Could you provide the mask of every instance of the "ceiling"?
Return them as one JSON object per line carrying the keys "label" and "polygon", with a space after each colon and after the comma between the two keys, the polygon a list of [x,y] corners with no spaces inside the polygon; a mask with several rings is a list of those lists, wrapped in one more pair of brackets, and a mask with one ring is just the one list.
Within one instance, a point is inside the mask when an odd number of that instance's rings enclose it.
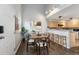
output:
{"label": "ceiling", "polygon": [[61,9],[59,11],[53,14],[46,19],[51,19],[49,20],[53,19],[51,20],[55,19],[59,19],[59,16],[62,16],[64,19],[69,18],[79,18],[79,4],[23,4],[25,5],[21,5],[23,6],[22,9],[23,9],[22,12],[25,10],[30,10],[30,12],[27,11],[28,13],[33,12],[36,8],[38,11],[42,11],[40,12],[46,16],[50,14],[45,14],[46,10],[48,13],[50,10],[54,11],[52,10],[56,8]]}
{"label": "ceiling", "polygon": [[[56,7],[56,8],[60,8],[64,6],[64,4],[23,4],[22,7],[22,12],[26,9],[27,10],[31,10],[29,9],[34,10],[35,10],[35,9],[39,11],[40,11],[45,14],[45,11],[47,11]],[[30,12],[29,11],[29,13],[30,13]]]}
{"label": "ceiling", "polygon": [[68,6],[69,7],[62,9],[64,10],[61,10],[48,18],[49,19],[53,19],[51,20],[55,19],[59,19],[59,16],[61,16],[65,19],[72,18],[79,18],[79,4],[75,4]]}

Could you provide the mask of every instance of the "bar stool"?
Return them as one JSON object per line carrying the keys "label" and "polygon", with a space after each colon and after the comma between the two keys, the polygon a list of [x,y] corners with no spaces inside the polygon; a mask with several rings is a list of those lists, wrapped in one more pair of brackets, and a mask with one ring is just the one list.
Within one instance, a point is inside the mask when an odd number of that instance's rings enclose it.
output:
{"label": "bar stool", "polygon": [[65,49],[66,46],[67,48],[66,36],[62,36],[62,34],[59,38],[59,44],[63,46],[64,47],[62,47],[65,52],[66,47]]}
{"label": "bar stool", "polygon": [[64,44],[63,36],[60,35],[59,38],[59,44],[63,46]]}
{"label": "bar stool", "polygon": [[61,36],[62,38],[62,42],[63,40],[62,44],[65,48],[67,44],[66,41],[66,36]]}
{"label": "bar stool", "polygon": [[68,47],[67,46],[66,36],[63,36],[64,43],[64,47]]}
{"label": "bar stool", "polygon": [[67,51],[66,46],[67,48],[67,43],[66,36],[61,36],[63,37],[63,41],[64,51],[65,53]]}
{"label": "bar stool", "polygon": [[59,35],[58,34],[54,34],[54,42],[57,44],[55,44],[58,48],[59,40]]}
{"label": "bar stool", "polygon": [[54,43],[54,34],[52,32],[52,40]]}
{"label": "bar stool", "polygon": [[47,33],[47,36],[49,37],[45,38],[48,40],[48,45],[50,48],[50,41],[51,37],[50,39],[50,33]]}

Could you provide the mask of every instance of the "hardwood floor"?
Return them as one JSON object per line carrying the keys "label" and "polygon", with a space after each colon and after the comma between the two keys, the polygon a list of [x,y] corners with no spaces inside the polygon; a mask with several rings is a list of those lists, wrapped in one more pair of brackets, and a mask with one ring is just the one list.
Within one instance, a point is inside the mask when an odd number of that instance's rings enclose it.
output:
{"label": "hardwood floor", "polygon": [[79,54],[79,46],[75,47],[72,47],[70,50],[78,54]]}
{"label": "hardwood floor", "polygon": [[[68,50],[68,49],[61,46],[53,42],[51,42],[49,49],[49,55],[75,55],[79,54],[79,48],[72,48]],[[26,41],[22,41],[20,46],[16,54],[17,55],[37,55],[37,52],[33,50],[35,49],[33,47],[29,47],[29,52],[27,52],[27,50],[26,46],[27,48],[26,44],[27,46]],[[41,55],[48,55],[46,51],[47,50],[42,50],[41,53]],[[76,52],[76,50],[77,50],[77,51]]]}

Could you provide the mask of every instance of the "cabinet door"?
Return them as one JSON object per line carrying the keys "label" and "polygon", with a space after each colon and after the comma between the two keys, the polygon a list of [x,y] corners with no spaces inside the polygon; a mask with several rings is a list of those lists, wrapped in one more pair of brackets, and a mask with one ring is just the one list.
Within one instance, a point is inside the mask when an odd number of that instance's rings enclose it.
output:
{"label": "cabinet door", "polygon": [[71,47],[73,47],[77,46],[77,42],[76,39],[77,33],[76,32],[72,32],[71,35]]}
{"label": "cabinet door", "polygon": [[58,26],[58,22],[56,21],[48,21],[48,28],[57,28]]}

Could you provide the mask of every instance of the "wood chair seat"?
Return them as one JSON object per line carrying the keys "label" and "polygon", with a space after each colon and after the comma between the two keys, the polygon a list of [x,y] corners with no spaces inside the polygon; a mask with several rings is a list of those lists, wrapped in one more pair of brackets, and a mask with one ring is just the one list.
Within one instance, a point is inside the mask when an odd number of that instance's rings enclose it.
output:
{"label": "wood chair seat", "polygon": [[29,49],[28,48],[29,47],[35,47],[35,43],[33,39],[31,39],[31,35],[29,34],[28,33],[27,39],[27,53]]}
{"label": "wood chair seat", "polygon": [[35,41],[33,39],[29,39],[28,42],[30,43]]}

